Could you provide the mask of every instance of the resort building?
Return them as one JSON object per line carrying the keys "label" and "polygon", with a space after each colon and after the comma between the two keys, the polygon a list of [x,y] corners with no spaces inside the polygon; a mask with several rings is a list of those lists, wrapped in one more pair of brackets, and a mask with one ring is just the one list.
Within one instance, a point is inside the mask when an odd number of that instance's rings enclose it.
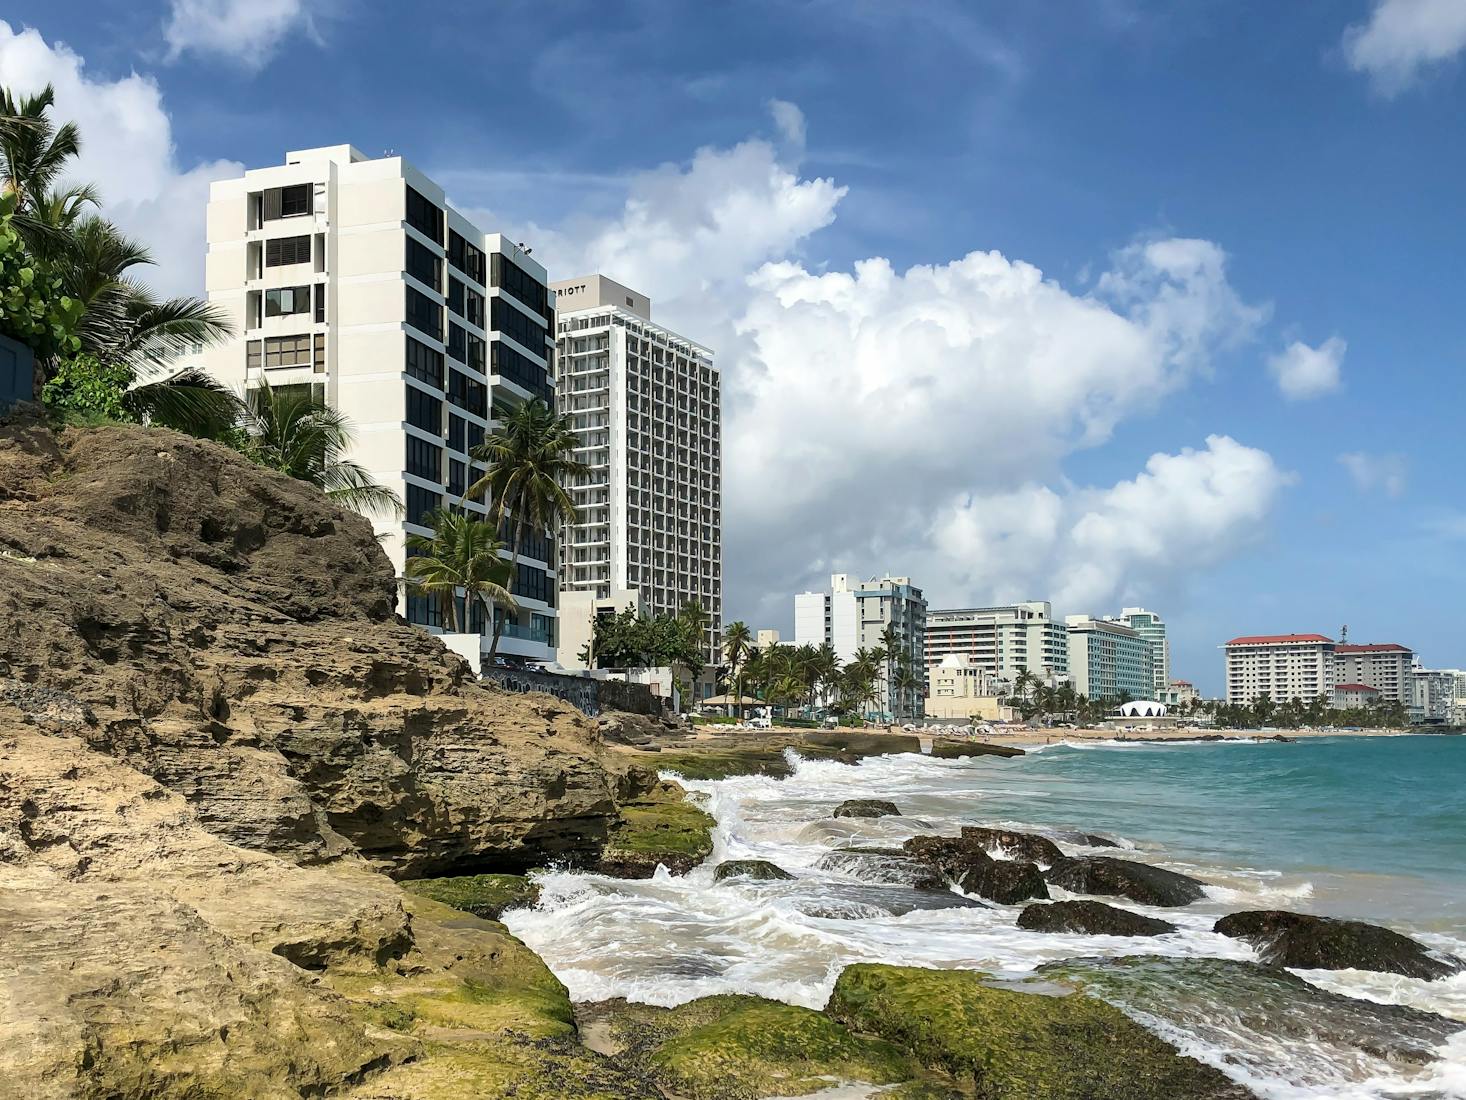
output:
{"label": "resort building", "polygon": [[1201,698],[1200,693],[1192,683],[1185,680],[1171,679],[1165,693],[1159,697],[1164,702],[1173,707],[1185,706]]}
{"label": "resort building", "polygon": [[759,629],[756,635],[755,648],[761,652],[779,645],[781,637],[780,632],[774,629]]}
{"label": "resort building", "polygon": [[[897,640],[888,657],[891,666],[906,663],[919,674],[922,670],[928,606],[922,592],[906,577],[885,576],[860,582],[852,574],[833,574],[829,592],[806,592],[795,596],[795,646],[831,644],[841,662],[850,662],[859,650],[885,647],[889,629]],[[920,715],[921,687],[893,690],[882,677],[879,705],[883,713],[905,717]]]}
{"label": "resort building", "polygon": [[1166,625],[1159,615],[1143,608],[1124,608],[1119,616],[1112,619],[1133,628],[1151,646],[1152,664],[1152,686],[1147,693],[1148,697],[1159,699],[1169,690],[1171,681],[1170,656]]}
{"label": "resort building", "polygon": [[924,660],[929,673],[951,654],[971,656],[995,678],[1011,685],[1022,669],[1052,685],[1069,678],[1068,636],[1064,624],[1054,621],[1050,603],[1036,602],[981,608],[934,610],[927,615]]}
{"label": "resort building", "polygon": [[1380,690],[1369,685],[1356,683],[1344,683],[1333,686],[1332,707],[1339,709],[1349,709],[1360,708],[1374,703],[1381,698]]}
{"label": "resort building", "polygon": [[[549,370],[554,322],[545,269],[523,247],[478,227],[447,203],[442,188],[397,155],[371,159],[349,145],[288,152],[284,163],[211,184],[208,217],[207,295],[234,324],[235,337],[204,352],[203,366],[220,383],[241,393],[267,382],[276,392],[299,388],[320,398],[349,418],[354,436],[347,458],[403,499],[406,514],[374,516],[374,529],[400,577],[409,534],[432,534],[426,519],[435,507],[457,504],[476,516],[487,516],[492,501],[462,498],[483,471],[469,455],[490,428],[491,410],[536,398],[553,399]],[[554,533],[525,530],[512,589],[520,610],[502,620],[500,654],[530,661],[550,660],[557,644]],[[409,621],[437,631],[444,626],[438,604],[401,587],[399,608]],[[477,606],[468,608],[459,629],[481,635],[485,651],[494,626]]]}
{"label": "resort building", "polygon": [[1334,678],[1336,682],[1367,685],[1378,690],[1384,700],[1408,706],[1413,702],[1413,670],[1415,655],[1411,649],[1397,644],[1352,644],[1340,642],[1334,646]]}
{"label": "resort building", "polygon": [[604,601],[617,592],[639,592],[649,614],[677,614],[690,604],[700,604],[707,616],[704,646],[709,668],[722,664],[721,382],[710,351],[652,321],[651,299],[602,275],[592,275],[551,283],[558,313],[555,377],[560,411],[572,414],[578,442],[576,455],[592,469],[569,487],[577,507],[576,519],[562,531],[561,592],[587,592]]}
{"label": "resort building", "polygon": [[1154,694],[1152,647],[1134,628],[1112,619],[1097,619],[1087,616],[1075,615],[1066,617],[1069,669],[1076,693],[1095,700],[1151,699]]}
{"label": "resort building", "polygon": [[925,704],[925,716],[930,719],[969,721],[975,719],[985,721],[1008,720],[1014,716],[1013,709],[1002,705],[996,689],[996,682],[983,662],[968,655],[950,654],[929,672],[929,689]]}
{"label": "resort building", "polygon": [[1466,670],[1452,669],[1427,669],[1417,666],[1412,671],[1412,697],[1409,706],[1409,715],[1412,721],[1457,726],[1466,724]]}
{"label": "resort building", "polygon": [[1331,700],[1336,679],[1334,672],[1334,641],[1318,634],[1244,636],[1235,638],[1225,644],[1226,678],[1226,702],[1246,705],[1263,695],[1280,703],[1295,698],[1307,702],[1320,696]]}

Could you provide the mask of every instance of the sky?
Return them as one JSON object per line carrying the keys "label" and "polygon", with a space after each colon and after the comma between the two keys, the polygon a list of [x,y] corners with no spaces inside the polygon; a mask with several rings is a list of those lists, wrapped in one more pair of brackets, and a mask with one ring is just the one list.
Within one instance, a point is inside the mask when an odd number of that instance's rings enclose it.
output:
{"label": "sky", "polygon": [[10,1],[0,19],[0,82],[19,91],[54,82],[59,112],[82,126],[81,175],[99,182],[111,216],[154,248],[154,285],[177,294],[201,290],[207,182],[281,161],[286,150],[349,142],[371,155],[399,153],[436,179],[481,226],[530,242],[555,278],[599,271],[652,295],[654,318],[715,350],[724,385],[725,618],[791,631],[793,594],[826,585],[831,572],[910,575],[935,608],[1048,598],[1060,615],[1149,606],[1169,622],[1175,675],[1220,692],[1223,641],[1240,634],[1307,632],[1412,645],[1429,667],[1466,667],[1462,410],[1466,410],[1466,74],[1466,0],[1074,0],[1042,5],[993,0],[648,0],[413,4],[288,0]]}

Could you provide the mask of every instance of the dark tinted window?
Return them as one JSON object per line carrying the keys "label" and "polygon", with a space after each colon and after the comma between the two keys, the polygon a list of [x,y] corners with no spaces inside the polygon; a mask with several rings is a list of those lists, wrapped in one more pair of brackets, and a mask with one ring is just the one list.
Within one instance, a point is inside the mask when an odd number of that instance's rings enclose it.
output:
{"label": "dark tinted window", "polygon": [[519,563],[511,590],[514,595],[542,601],[552,606],[554,602],[553,585],[544,570],[524,563]]}
{"label": "dark tinted window", "polygon": [[462,362],[466,362],[466,331],[458,325],[450,323],[448,329],[447,352],[450,358]]}
{"label": "dark tinted window", "polygon": [[481,417],[487,418],[487,386],[450,367],[448,373],[448,398],[449,402]]}
{"label": "dark tinted window", "polygon": [[310,286],[298,286],[296,287],[267,289],[264,296],[265,316],[269,317],[299,314],[308,312],[310,303]]}
{"label": "dark tinted window", "polygon": [[441,290],[441,259],[427,247],[413,237],[406,237],[406,246],[405,269],[412,276],[436,291]]}
{"label": "dark tinted window", "polygon": [[548,318],[550,314],[548,289],[535,278],[499,252],[492,255],[492,285],[500,288],[543,316]]}
{"label": "dark tinted window", "polygon": [[447,440],[449,449],[466,453],[466,436],[465,427],[467,423],[463,418],[450,413],[448,420],[448,427]]}
{"label": "dark tinted window", "polygon": [[484,252],[468,242],[456,232],[450,230],[448,244],[448,256],[450,264],[481,285],[486,285],[485,258]]}
{"label": "dark tinted window", "polygon": [[281,216],[286,217],[312,213],[312,187],[309,183],[280,188],[280,210]]}
{"label": "dark tinted window", "polygon": [[513,348],[495,340],[492,344],[492,368],[490,372],[514,382],[553,406],[553,391],[546,369]]}
{"label": "dark tinted window", "polygon": [[407,323],[434,338],[441,340],[443,335],[442,307],[414,288],[410,286],[406,288],[406,317]]}
{"label": "dark tinted window", "polygon": [[406,420],[410,424],[436,436],[440,436],[443,430],[442,421],[442,402],[437,398],[410,384],[406,388]]}
{"label": "dark tinted window", "polygon": [[409,483],[406,488],[406,522],[427,526],[432,526],[428,514],[440,506],[441,500],[439,493]]}
{"label": "dark tinted window", "polygon": [[544,354],[546,343],[546,329],[520,310],[510,305],[501,298],[492,299],[492,329],[505,333],[530,351],[539,354]]}
{"label": "dark tinted window", "polygon": [[441,389],[443,385],[443,354],[410,337],[406,337],[406,371],[410,376],[431,384],[436,388]]}
{"label": "dark tinted window", "polygon": [[406,220],[408,224],[437,244],[441,246],[443,242],[444,212],[410,186],[406,190]]}
{"label": "dark tinted window", "polygon": [[467,487],[466,476],[467,464],[458,460],[450,459],[448,464],[449,470],[447,486],[449,496],[462,497]]}
{"label": "dark tinted window", "polygon": [[440,481],[442,477],[441,466],[441,448],[409,434],[406,438],[406,468],[407,472],[434,482]]}
{"label": "dark tinted window", "polygon": [[311,258],[311,239],[309,234],[291,237],[270,239],[265,242],[265,267],[285,266],[309,262]]}

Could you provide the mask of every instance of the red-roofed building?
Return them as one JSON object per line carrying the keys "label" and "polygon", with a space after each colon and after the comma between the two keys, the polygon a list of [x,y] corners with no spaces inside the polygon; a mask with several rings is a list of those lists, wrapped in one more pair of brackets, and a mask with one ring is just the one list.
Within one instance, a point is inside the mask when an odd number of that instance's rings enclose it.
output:
{"label": "red-roofed building", "polygon": [[1340,643],[1335,647],[1334,658],[1335,679],[1337,683],[1366,685],[1378,690],[1383,699],[1409,706],[1413,700],[1412,670],[1415,654],[1407,647],[1393,643],[1377,644],[1354,644]]}
{"label": "red-roofed building", "polygon": [[1296,697],[1306,702],[1320,696],[1332,702],[1335,679],[1333,654],[1335,642],[1319,634],[1243,635],[1226,643],[1226,698],[1229,703],[1247,704],[1264,695],[1278,703]]}

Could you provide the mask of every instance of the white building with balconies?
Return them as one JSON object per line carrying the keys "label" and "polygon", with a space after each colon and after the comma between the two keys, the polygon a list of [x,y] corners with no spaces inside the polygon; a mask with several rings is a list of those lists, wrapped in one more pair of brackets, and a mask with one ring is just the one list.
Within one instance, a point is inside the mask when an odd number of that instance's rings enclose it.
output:
{"label": "white building with balconies", "polygon": [[[241,393],[266,381],[276,390],[305,386],[349,419],[354,433],[348,457],[403,499],[406,514],[372,517],[379,541],[401,576],[409,534],[432,534],[423,521],[435,507],[460,505],[475,515],[487,515],[492,502],[462,498],[482,471],[469,454],[491,428],[493,410],[537,397],[554,400],[548,369],[555,316],[544,269],[524,248],[476,226],[447,202],[442,188],[397,155],[371,158],[345,145],[286,153],[286,162],[210,185],[206,287],[209,300],[226,311],[237,329],[233,339],[204,351],[203,366],[219,382]],[[527,532],[512,587],[520,610],[501,618],[500,654],[539,662],[553,658],[556,640],[554,533]],[[400,609],[409,620],[436,632],[444,627],[439,606],[402,586]],[[488,649],[493,626],[476,606],[461,617]]]}

